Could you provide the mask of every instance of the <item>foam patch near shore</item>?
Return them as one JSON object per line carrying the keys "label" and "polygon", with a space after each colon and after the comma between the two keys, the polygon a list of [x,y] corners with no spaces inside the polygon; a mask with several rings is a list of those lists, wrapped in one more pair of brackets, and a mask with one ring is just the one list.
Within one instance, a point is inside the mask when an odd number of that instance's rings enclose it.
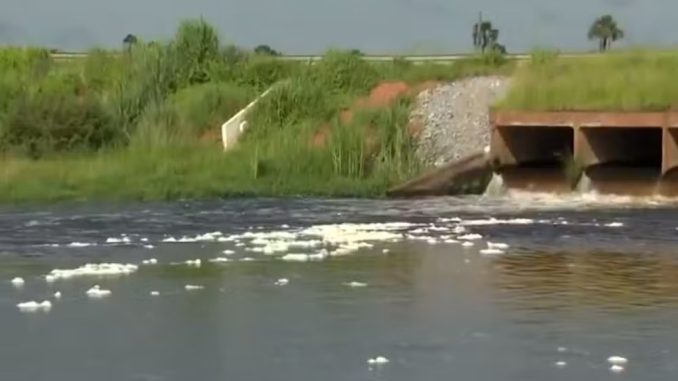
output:
{"label": "foam patch near shore", "polygon": [[77,268],[71,269],[55,269],[45,276],[46,282],[53,282],[57,280],[85,277],[96,277],[119,276],[132,274],[138,270],[138,266],[133,264],[105,263],[101,263],[99,264],[87,264]]}

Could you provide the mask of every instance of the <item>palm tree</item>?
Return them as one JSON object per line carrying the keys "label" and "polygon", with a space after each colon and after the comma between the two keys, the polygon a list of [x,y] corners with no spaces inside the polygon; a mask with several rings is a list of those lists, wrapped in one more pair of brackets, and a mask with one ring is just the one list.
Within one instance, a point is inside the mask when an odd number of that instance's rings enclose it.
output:
{"label": "palm tree", "polygon": [[619,28],[616,22],[611,15],[604,15],[594,21],[589,30],[588,35],[589,40],[598,39],[599,41],[599,50],[602,52],[608,50],[613,42],[621,39],[625,36],[623,30]]}
{"label": "palm tree", "polygon": [[482,13],[480,13],[478,21],[473,26],[472,34],[474,47],[484,52],[489,48],[493,51],[498,44],[499,30],[493,27],[492,23],[489,21],[483,21],[482,17]]}
{"label": "palm tree", "polygon": [[129,53],[134,45],[137,44],[138,40],[136,36],[132,34],[127,34],[125,38],[123,40],[123,44],[124,50],[128,52]]}

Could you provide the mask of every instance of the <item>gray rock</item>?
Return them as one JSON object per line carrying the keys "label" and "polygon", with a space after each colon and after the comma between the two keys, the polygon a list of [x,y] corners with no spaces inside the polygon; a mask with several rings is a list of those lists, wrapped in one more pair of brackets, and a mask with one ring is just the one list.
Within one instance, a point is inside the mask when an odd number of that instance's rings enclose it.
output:
{"label": "gray rock", "polygon": [[463,79],[455,82],[441,84],[431,89],[421,92],[417,97],[414,109],[410,117],[411,121],[418,121],[424,125],[419,137],[417,149],[417,154],[426,166],[441,166],[453,160],[457,160],[476,153],[482,153],[485,147],[489,145],[490,139],[489,107],[507,92],[511,80],[505,77],[489,76]]}

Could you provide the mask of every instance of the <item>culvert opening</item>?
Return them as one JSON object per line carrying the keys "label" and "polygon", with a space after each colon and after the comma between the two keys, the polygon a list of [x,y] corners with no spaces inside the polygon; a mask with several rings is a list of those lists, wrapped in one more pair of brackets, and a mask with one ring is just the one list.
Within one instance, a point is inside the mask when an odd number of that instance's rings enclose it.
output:
{"label": "culvert opening", "polygon": [[571,183],[566,168],[572,161],[574,149],[574,129],[566,126],[505,126],[498,129],[505,148],[514,160],[512,165],[499,165],[494,169],[502,176],[505,187],[532,191],[553,192],[568,192],[571,188]]}
{"label": "culvert opening", "polygon": [[662,161],[662,128],[616,128],[596,127],[594,128],[582,128],[583,135],[589,145],[592,157],[589,159],[592,165],[637,168],[653,168],[661,171]]}
{"label": "culvert opening", "polygon": [[655,190],[662,171],[662,128],[619,128],[591,127],[582,129],[583,137],[589,149],[584,158],[586,167],[585,172],[596,190],[607,193],[634,194],[653,194]]}
{"label": "culvert opening", "polygon": [[522,167],[542,168],[558,166],[571,158],[574,150],[574,130],[570,127],[532,126],[508,126],[499,128],[499,132],[504,142],[506,148],[515,159],[517,166]]}

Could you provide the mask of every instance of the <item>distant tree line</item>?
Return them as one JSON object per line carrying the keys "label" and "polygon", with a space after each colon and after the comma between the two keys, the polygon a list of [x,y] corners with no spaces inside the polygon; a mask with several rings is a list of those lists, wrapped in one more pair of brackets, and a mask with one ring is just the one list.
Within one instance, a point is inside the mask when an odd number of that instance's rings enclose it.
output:
{"label": "distant tree line", "polygon": [[[624,31],[618,26],[617,22],[610,14],[599,17],[595,20],[590,27],[587,35],[589,40],[598,40],[598,50],[602,52],[609,50],[613,42],[615,42],[624,38]],[[472,33],[473,47],[483,53],[490,52],[506,53],[506,47],[499,43],[499,30],[493,26],[492,22],[487,20],[483,20],[481,13],[477,22],[473,24]]]}
{"label": "distant tree line", "polygon": [[[481,13],[477,22],[473,24],[472,33],[473,46],[476,50],[485,53],[493,53],[506,54],[506,47],[499,42],[500,31],[488,20],[484,20]],[[619,27],[616,21],[610,14],[599,17],[595,20],[590,27],[587,35],[589,40],[598,40],[598,51],[603,52],[609,50],[613,42],[623,39],[625,35],[624,31]],[[253,49],[254,54],[269,56],[279,56],[283,54],[266,44],[260,44]],[[123,46],[124,50],[129,52],[134,45],[138,43],[138,38],[133,34],[127,34],[123,40]],[[357,55],[364,55],[361,51],[353,48],[352,52]]]}

